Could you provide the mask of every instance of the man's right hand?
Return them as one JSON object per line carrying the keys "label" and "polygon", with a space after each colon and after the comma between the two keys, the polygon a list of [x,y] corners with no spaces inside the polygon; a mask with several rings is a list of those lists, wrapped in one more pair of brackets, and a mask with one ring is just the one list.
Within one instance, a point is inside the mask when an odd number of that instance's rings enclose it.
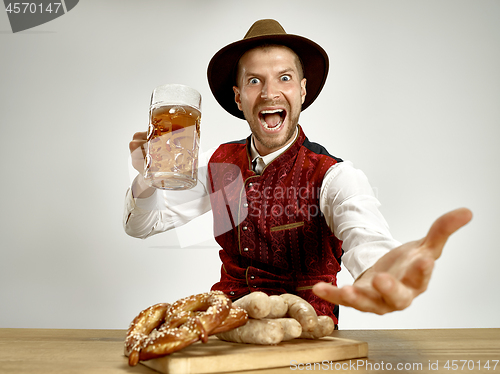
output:
{"label": "man's right hand", "polygon": [[132,162],[132,166],[142,175],[144,172],[144,164],[145,160],[146,152],[145,146],[147,141],[147,132],[138,132],[134,134],[133,139],[129,144],[129,148],[131,153]]}
{"label": "man's right hand", "polygon": [[139,176],[137,177],[132,185],[132,193],[135,198],[146,198],[150,196],[154,193],[156,189],[150,186],[145,182],[143,177],[144,171],[144,167],[146,152],[145,148],[147,140],[147,132],[138,132],[134,134],[133,139],[129,144],[129,148],[131,153],[132,165],[139,173]]}

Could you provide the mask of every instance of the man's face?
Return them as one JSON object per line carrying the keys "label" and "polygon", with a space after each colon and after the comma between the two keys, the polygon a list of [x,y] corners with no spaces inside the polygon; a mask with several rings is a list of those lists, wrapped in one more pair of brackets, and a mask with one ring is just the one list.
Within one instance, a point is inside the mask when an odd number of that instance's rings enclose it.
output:
{"label": "man's face", "polygon": [[269,154],[283,147],[292,140],[299,118],[302,104],[305,100],[306,90],[306,79],[301,76],[302,72],[298,58],[289,48],[280,46],[269,46],[250,50],[241,57],[238,67],[237,86],[233,87],[235,94],[235,101],[249,124],[253,135],[256,148],[262,156]]}

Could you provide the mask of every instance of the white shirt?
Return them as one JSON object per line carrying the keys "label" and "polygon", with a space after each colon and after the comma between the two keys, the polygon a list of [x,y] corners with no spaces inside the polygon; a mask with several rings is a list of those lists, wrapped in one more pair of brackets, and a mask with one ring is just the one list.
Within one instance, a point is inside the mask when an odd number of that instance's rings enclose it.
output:
{"label": "white shirt", "polygon": [[[355,279],[371,266],[382,256],[390,250],[400,245],[391,235],[386,222],[378,208],[380,204],[363,172],[355,168],[351,162],[345,161],[333,165],[324,176],[320,193],[320,208],[328,225],[336,237],[343,242],[344,254],[341,261]],[[133,237],[144,238],[175,228],[211,210],[209,194],[207,167],[208,161],[217,148],[199,156],[198,184],[192,190],[178,191],[158,190],[149,198],[134,198],[130,187],[126,194],[123,224],[126,232]],[[287,146],[266,156],[261,157],[251,141],[251,160],[259,159],[256,172],[260,173],[264,167],[289,148]]]}
{"label": "white shirt", "polygon": [[296,129],[294,137],[286,146],[276,151],[264,156],[260,155],[257,150],[254,143],[254,139],[252,136],[252,140],[250,143],[250,155],[253,163],[255,163],[254,171],[258,174],[261,174],[266,165],[267,165],[288,149],[294,142],[298,135],[298,129]]}

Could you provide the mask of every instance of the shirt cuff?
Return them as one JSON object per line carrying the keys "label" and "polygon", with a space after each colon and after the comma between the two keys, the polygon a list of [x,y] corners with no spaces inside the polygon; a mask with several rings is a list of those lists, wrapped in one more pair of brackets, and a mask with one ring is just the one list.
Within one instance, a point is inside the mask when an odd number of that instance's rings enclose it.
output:
{"label": "shirt cuff", "polygon": [[391,250],[401,245],[398,241],[391,239],[383,240],[367,242],[350,249],[348,252],[345,252],[342,258],[342,262],[348,270],[355,281],[362,273],[363,273],[372,266],[383,256]]}
{"label": "shirt cuff", "polygon": [[[144,198],[134,198],[132,191],[132,187],[129,187],[127,191],[126,198],[126,208],[129,213],[133,211],[139,213],[147,213],[152,211],[161,209],[159,205],[160,205],[158,197],[158,191],[156,190],[151,196]],[[135,179],[132,184],[137,182]]]}

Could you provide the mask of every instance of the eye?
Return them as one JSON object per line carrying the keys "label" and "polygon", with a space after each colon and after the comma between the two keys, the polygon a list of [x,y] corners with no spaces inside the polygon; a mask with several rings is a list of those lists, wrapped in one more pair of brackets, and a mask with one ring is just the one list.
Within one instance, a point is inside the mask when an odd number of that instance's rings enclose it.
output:
{"label": "eye", "polygon": [[285,81],[283,82],[289,81],[291,80],[291,76],[289,75],[284,75],[280,77],[281,81]]}
{"label": "eye", "polygon": [[261,81],[257,78],[251,78],[249,81],[250,84],[256,84],[260,82]]}

